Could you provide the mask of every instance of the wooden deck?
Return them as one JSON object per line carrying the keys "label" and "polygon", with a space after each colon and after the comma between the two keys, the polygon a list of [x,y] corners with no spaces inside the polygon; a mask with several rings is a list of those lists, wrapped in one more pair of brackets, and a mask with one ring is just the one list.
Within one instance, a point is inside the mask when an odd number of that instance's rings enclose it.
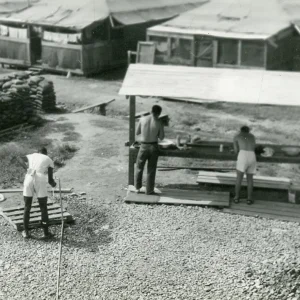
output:
{"label": "wooden deck", "polygon": [[161,190],[163,192],[159,195],[153,195],[138,194],[129,191],[125,198],[125,202],[130,203],[158,204],[187,205],[205,206],[216,207],[229,207],[229,193],[225,192],[215,192],[195,190],[168,189],[166,188]]}
{"label": "wooden deck", "polygon": [[[23,230],[23,218],[24,206],[17,206],[15,207],[9,207],[0,209],[0,215],[4,217],[10,224],[14,228],[19,231]],[[60,205],[48,201],[47,205],[48,207],[49,225],[61,224],[61,209]],[[41,227],[41,212],[38,203],[33,203],[31,208],[29,228],[36,228]],[[74,221],[72,216],[64,208],[63,214],[65,223],[73,223]]]}
{"label": "wooden deck", "polygon": [[247,216],[256,217],[286,221],[295,222],[300,223],[300,205],[298,204],[285,203],[266,201],[259,200],[255,201],[252,205],[247,205],[246,200],[242,200],[239,204],[231,203],[230,208],[224,208],[223,211],[224,213],[237,214]]}

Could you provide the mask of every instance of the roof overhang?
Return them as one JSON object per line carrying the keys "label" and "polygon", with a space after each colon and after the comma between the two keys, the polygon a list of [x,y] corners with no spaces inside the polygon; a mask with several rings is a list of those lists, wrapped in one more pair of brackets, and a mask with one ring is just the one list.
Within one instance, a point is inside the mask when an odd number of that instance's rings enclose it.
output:
{"label": "roof overhang", "polygon": [[131,64],[128,69],[119,94],[129,96],[137,96],[187,98],[227,102],[276,105],[291,106],[300,106],[299,96],[299,92],[300,73],[294,72],[283,72],[259,70],[246,70],[177,66],[138,64]]}
{"label": "roof overhang", "polygon": [[271,34],[243,33],[236,32],[220,31],[211,30],[195,29],[189,28],[191,29],[173,27],[169,26],[158,25],[153,27],[152,27],[147,30],[148,35],[153,35],[162,33],[175,34],[195,35],[208,36],[219,38],[243,39],[246,40],[266,40],[277,34],[283,30],[287,30],[290,26],[284,28],[277,32]]}

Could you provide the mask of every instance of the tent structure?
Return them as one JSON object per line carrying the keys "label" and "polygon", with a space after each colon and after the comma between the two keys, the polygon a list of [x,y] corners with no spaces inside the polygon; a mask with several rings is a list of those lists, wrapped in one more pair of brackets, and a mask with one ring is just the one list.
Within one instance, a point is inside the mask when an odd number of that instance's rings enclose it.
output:
{"label": "tent structure", "polygon": [[205,3],[207,0],[155,0],[151,1],[139,0],[39,0],[29,0],[30,5],[20,9],[12,10],[0,16],[0,63],[23,65],[39,65],[44,68],[60,71],[69,71],[86,75],[123,64],[127,62],[127,50],[134,50],[138,40],[144,40],[146,36],[146,28],[161,23],[174,17],[181,13]]}
{"label": "tent structure", "polygon": [[266,0],[262,1],[240,0],[214,0],[202,6],[196,8],[162,24],[149,28],[147,32],[147,39],[156,43],[157,49],[156,62],[162,64],[177,64],[194,66],[215,67],[250,68],[257,68],[273,70],[293,70],[293,60],[299,37],[299,32],[295,29],[294,22],[300,18],[300,2],[293,0]]}

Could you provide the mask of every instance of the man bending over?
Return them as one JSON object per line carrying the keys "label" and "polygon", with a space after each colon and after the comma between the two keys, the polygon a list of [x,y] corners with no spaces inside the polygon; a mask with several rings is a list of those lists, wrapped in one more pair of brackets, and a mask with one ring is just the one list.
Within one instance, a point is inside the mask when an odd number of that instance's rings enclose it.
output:
{"label": "man bending over", "polygon": [[26,170],[27,168],[27,172],[25,176],[23,193],[25,206],[24,211],[24,230],[22,234],[24,238],[29,238],[29,225],[30,213],[33,197],[35,193],[40,207],[41,213],[41,222],[44,232],[44,237],[47,238],[54,236],[48,231],[48,221],[47,198],[48,196],[47,185],[48,182],[52,187],[56,186],[53,176],[54,163],[47,155],[47,149],[44,147],[39,150],[38,154],[37,152],[26,156],[23,160],[19,159],[19,161]]}

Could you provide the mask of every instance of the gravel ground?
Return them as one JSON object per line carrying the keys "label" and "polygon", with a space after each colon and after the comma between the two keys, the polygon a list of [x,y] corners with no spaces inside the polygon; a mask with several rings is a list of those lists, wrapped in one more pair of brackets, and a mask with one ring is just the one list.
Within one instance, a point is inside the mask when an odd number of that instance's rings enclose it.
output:
{"label": "gravel ground", "polygon": [[[70,212],[77,211],[77,221],[75,225],[65,229],[61,278],[61,299],[221,299],[300,299],[300,233],[298,224],[224,214],[218,211],[197,207],[171,206],[157,206],[124,204],[121,198],[109,204],[93,205],[83,198],[65,199],[65,204]],[[55,299],[57,266],[59,246],[59,239],[46,242],[39,239],[40,231],[34,232],[35,239],[23,241],[19,233],[14,232],[3,219],[0,219],[0,299]],[[58,226],[52,229],[59,236],[60,229]]]}

